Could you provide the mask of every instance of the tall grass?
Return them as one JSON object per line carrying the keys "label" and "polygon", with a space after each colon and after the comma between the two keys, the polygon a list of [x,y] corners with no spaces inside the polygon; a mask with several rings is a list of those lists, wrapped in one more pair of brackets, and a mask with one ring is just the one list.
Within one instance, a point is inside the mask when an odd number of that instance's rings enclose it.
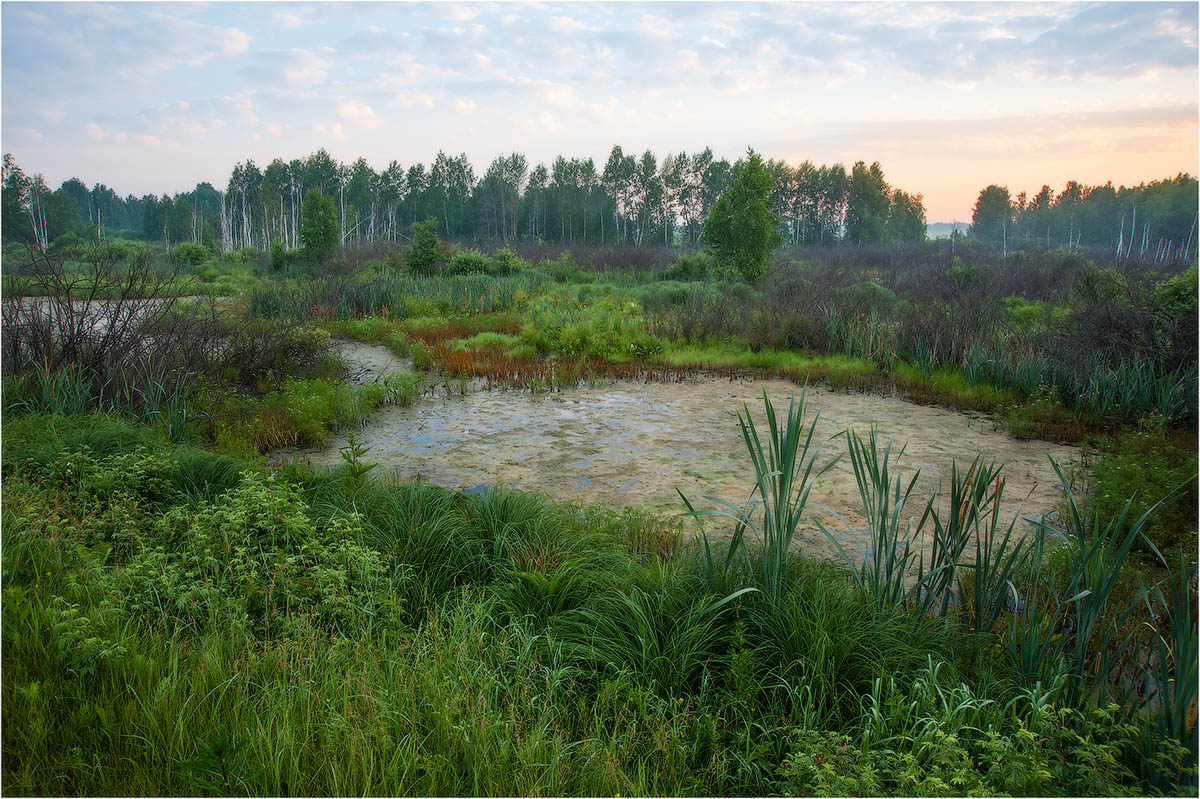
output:
{"label": "tall grass", "polygon": [[[922,587],[919,582],[910,585],[909,574],[919,561],[920,554],[913,546],[914,538],[911,519],[905,518],[904,511],[919,476],[915,474],[906,486],[898,474],[893,482],[891,478],[892,441],[880,455],[876,431],[873,427],[866,443],[853,431],[846,431],[849,452],[871,541],[870,550],[867,557],[855,572],[857,582],[883,605],[902,606],[921,593]],[[850,566],[851,560],[834,535],[820,525],[822,530]],[[903,447],[896,454],[897,459],[903,454]]]}
{"label": "tall grass", "polygon": [[[1059,670],[1067,678],[1066,695],[1072,705],[1093,692],[1106,698],[1112,687],[1109,677],[1132,645],[1130,635],[1121,636],[1124,626],[1145,599],[1144,589],[1126,608],[1108,606],[1122,569],[1146,522],[1162,503],[1157,503],[1136,519],[1127,518],[1133,501],[1127,501],[1118,515],[1105,521],[1094,515],[1090,520],[1080,512],[1067,478],[1058,464],[1051,459],[1067,498],[1068,513],[1067,584],[1062,592],[1038,585],[1047,526],[1043,521],[1032,549],[1033,573],[1031,600],[1035,591],[1049,589],[1052,607],[1039,614],[1036,600],[1026,604],[1025,612],[1013,619],[1009,643],[1011,661],[1025,683],[1046,682]],[[1115,686],[1120,699],[1129,699],[1128,687]]]}
{"label": "tall grass", "polygon": [[[1167,577],[1151,588],[1146,599],[1151,618],[1165,621],[1155,633],[1153,658],[1148,669],[1146,690],[1150,703],[1149,723],[1153,725],[1153,734],[1146,736],[1146,740],[1152,747],[1166,740],[1178,740],[1184,747],[1184,758],[1175,770],[1153,774],[1157,786],[1165,792],[1178,786],[1195,790],[1197,773],[1186,774],[1186,764],[1196,762],[1198,747],[1196,709],[1200,664],[1200,645],[1196,626],[1194,582],[1197,573],[1181,555],[1178,567],[1172,567],[1163,559],[1163,565],[1167,567]],[[1163,754],[1152,750],[1150,756]]]}
{"label": "tall grass", "polygon": [[[819,418],[819,413],[805,429],[805,388],[798,401],[793,394],[782,423],[765,391],[763,396],[767,425],[766,448],[747,405],[739,416],[740,430],[754,469],[755,487],[750,498],[760,497],[762,508],[761,521],[758,525],[760,552],[758,587],[770,597],[776,597],[783,591],[787,560],[804,514],[808,507],[813,481],[836,464],[837,457],[818,469],[820,449],[812,446],[815,427]],[[746,545],[744,538],[746,530],[754,526],[755,505],[741,505],[714,497],[705,497],[721,507],[697,512],[685,497],[691,516],[717,515],[732,519],[736,524],[722,569],[727,573],[739,551],[745,557]],[[705,550],[711,569],[713,565],[711,547],[705,537]]]}
{"label": "tall grass", "polygon": [[[957,594],[968,626],[977,633],[993,633],[1004,609],[1021,604],[1014,581],[1025,565],[1029,550],[1027,537],[1014,535],[1021,514],[1015,514],[1006,529],[1001,526],[1000,513],[1006,481],[999,466],[977,458],[964,475],[952,464],[948,514],[945,518],[937,509],[937,496],[930,500],[929,515],[933,523],[932,546],[927,563],[922,560],[922,588],[926,593],[925,608],[938,606],[943,617],[949,610],[953,586],[957,586]],[[962,560],[973,540],[973,557]]]}
{"label": "tall grass", "polygon": [[[1194,736],[1195,635],[1186,567],[1134,603],[1163,618],[1147,685],[1122,714],[1095,707],[1119,687],[1101,684],[1122,637],[1107,573],[1123,564],[1110,553],[1123,537],[1099,522],[1068,559],[1074,584],[1051,586],[1046,572],[1019,604],[1008,604],[1011,546],[996,519],[1004,493],[999,471],[983,461],[951,476],[951,513],[925,506],[945,552],[908,575],[938,575],[944,587],[886,605],[837,565],[811,562],[786,549],[819,468],[801,397],[782,418],[765,398],[766,430],[745,414],[740,427],[770,514],[721,505],[736,525],[754,525],[725,573],[703,549],[691,550],[643,514],[556,504],[543,497],[496,488],[472,495],[295,464],[270,471],[167,441],[165,432],[98,415],[72,418],[23,414],[6,421],[4,445],[3,682],[4,789],[12,793],[131,794],[768,794],[854,791],[1016,793],[1173,791],[1187,779],[1187,761],[1165,735]],[[913,484],[894,472],[894,452],[859,438],[857,453],[867,497],[889,525]],[[1082,690],[1070,693],[1079,637],[1089,637]],[[1005,649],[1036,663],[1009,685]],[[1043,563],[1045,530],[1028,545],[1034,575]],[[896,543],[913,538],[898,520]]]}

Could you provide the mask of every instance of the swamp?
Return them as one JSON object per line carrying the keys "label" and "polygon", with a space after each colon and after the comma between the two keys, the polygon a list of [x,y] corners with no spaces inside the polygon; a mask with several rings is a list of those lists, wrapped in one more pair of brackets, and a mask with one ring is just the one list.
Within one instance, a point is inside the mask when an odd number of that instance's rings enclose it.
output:
{"label": "swamp", "polygon": [[1200,791],[1200,270],[1200,20],[1197,2],[422,2],[0,2],[0,796],[1197,796]]}
{"label": "swamp", "polygon": [[[616,251],[473,250],[439,242],[442,260],[418,272],[400,249],[349,250],[324,261],[211,258],[195,266],[139,246],[82,248],[60,256],[6,249],[4,287],[4,789],[13,793],[458,794],[1097,794],[1189,792],[1196,782],[1196,268],[1183,263],[1106,265],[1059,249],[1006,255],[962,243],[952,259],[943,242],[874,252],[780,250],[756,284],[713,269],[707,255],[658,250],[660,261],[623,266]],[[229,276],[217,294],[203,291],[210,270]]]}

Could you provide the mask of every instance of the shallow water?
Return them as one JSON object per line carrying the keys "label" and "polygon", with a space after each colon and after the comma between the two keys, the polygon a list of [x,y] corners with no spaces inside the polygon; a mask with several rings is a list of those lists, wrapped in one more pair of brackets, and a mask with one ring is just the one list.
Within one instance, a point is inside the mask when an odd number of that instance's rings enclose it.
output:
{"label": "shallow water", "polygon": [[[707,378],[674,383],[619,383],[539,394],[517,391],[468,391],[465,396],[425,397],[409,408],[381,408],[356,435],[369,450],[363,458],[406,477],[460,490],[493,483],[543,492],[553,497],[603,503],[610,506],[636,505],[664,512],[684,511],[676,489],[687,495],[698,508],[710,506],[703,495],[744,502],[753,486],[753,474],[737,419],[746,403],[762,432],[765,427],[762,398],[765,390],[781,413],[800,387],[788,381]],[[809,420],[819,411],[813,446],[820,447],[819,466],[846,452],[846,439],[833,437],[850,426],[864,436],[875,423],[882,443],[892,439],[908,447],[899,462],[901,475],[921,474],[907,511],[919,519],[926,500],[939,487],[947,489],[953,460],[965,468],[979,454],[1006,464],[1005,523],[1018,511],[1027,518],[1052,510],[1063,494],[1047,454],[1065,466],[1076,450],[1070,446],[1017,440],[993,429],[990,418],[911,403],[898,397],[836,392],[817,386],[808,388]],[[816,482],[809,501],[837,510],[845,525],[814,509],[799,536],[799,545],[812,555],[828,557],[836,552],[812,521],[821,517],[849,549],[862,551],[864,518],[852,468],[846,456]],[[351,345],[346,354],[381,375],[396,361],[384,348]],[[325,450],[297,453],[316,464],[338,465],[344,437]]]}

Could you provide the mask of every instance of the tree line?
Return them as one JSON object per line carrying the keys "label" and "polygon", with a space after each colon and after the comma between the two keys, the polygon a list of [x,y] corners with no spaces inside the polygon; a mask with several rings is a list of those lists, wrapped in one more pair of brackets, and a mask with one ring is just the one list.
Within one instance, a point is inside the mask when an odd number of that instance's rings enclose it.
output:
{"label": "tree line", "polygon": [[[556,157],[550,164],[531,165],[523,153],[498,155],[479,177],[465,154],[453,156],[440,151],[430,166],[417,162],[405,168],[395,160],[378,172],[363,159],[341,164],[322,148],[303,159],[273,159],[263,170],[252,159],[235,165],[223,190],[205,181],[186,193],[121,197],[102,183],[91,188],[75,177],[51,191],[41,175],[27,176],[9,155],[5,155],[3,183],[4,241],[23,241],[43,249],[58,236],[69,232],[99,240],[114,229],[172,246],[189,241],[225,251],[244,247],[299,246],[302,202],[310,188],[335,199],[341,245],[407,241],[414,223],[435,217],[440,235],[451,239],[642,245],[655,244],[698,246],[704,222],[719,198],[728,192],[753,153],[733,161],[714,157],[712,150],[658,156],[647,150],[638,157],[615,145],[602,165],[589,158]],[[889,187],[879,164],[817,165],[807,160],[794,168],[780,159],[762,162],[770,181],[770,204],[786,244],[805,245],[923,240],[926,221],[921,196]]]}
{"label": "tree line", "polygon": [[[107,186],[71,178],[52,191],[41,175],[28,176],[9,155],[3,156],[3,240],[24,242],[41,249],[68,232],[85,240],[101,240],[112,231],[161,243],[167,248],[190,241],[221,250],[299,246],[303,201],[309,189],[318,189],[336,203],[339,245],[409,241],[413,224],[434,217],[439,234],[449,239],[624,245],[671,244],[695,247],[716,201],[727,193],[754,153],[732,160],[716,158],[710,148],[691,154],[626,153],[618,144],[601,165],[591,158],[557,157],[549,164],[531,164],[523,153],[499,154],[479,177],[467,156],[439,152],[431,164],[392,162],[378,172],[363,158],[342,164],[322,148],[302,159],[274,159],[262,169],[252,159],[236,164],[222,189],[204,181],[188,192],[121,196]],[[1020,246],[1108,247],[1123,257],[1177,256],[1196,248],[1196,179],[1183,175],[1134,187],[1085,186],[1071,180],[1058,195],[1047,185],[1031,198],[994,184],[982,190],[973,215],[972,237],[1008,248]],[[795,246],[923,241],[926,225],[922,196],[889,186],[879,163],[818,165],[807,160],[794,167],[781,160],[765,160],[770,210],[778,216],[782,242]]]}
{"label": "tree line", "polygon": [[1082,247],[1108,248],[1118,258],[1161,261],[1187,259],[1197,248],[1198,180],[1181,172],[1176,177],[1128,187],[1114,188],[1111,182],[1096,186],[1087,186],[1071,180],[1058,195],[1046,184],[1031,198],[1023,191],[1012,197],[1007,187],[993,184],[981,190],[973,211],[971,235],[978,240],[995,243],[1010,249],[1030,242],[1076,250]]}

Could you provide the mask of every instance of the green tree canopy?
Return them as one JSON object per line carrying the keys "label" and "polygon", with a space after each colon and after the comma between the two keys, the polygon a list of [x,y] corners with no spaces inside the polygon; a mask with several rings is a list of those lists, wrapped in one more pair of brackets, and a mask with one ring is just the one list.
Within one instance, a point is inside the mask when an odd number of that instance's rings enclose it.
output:
{"label": "green tree canopy", "polygon": [[993,184],[988,186],[981,191],[974,208],[970,232],[972,236],[981,241],[998,242],[1006,235],[1007,227],[1012,224],[1013,209],[1008,188]]}
{"label": "green tree canopy", "polygon": [[301,209],[300,241],[308,257],[318,263],[324,261],[337,246],[339,233],[337,209],[332,199],[318,188],[311,188],[307,193]]}
{"label": "green tree canopy", "polygon": [[887,240],[895,243],[920,242],[925,240],[927,226],[922,194],[911,195],[901,190],[893,191],[887,224]]}
{"label": "green tree canopy", "polygon": [[785,241],[780,229],[781,220],[770,208],[771,179],[764,167],[761,156],[750,150],[747,160],[729,190],[718,198],[704,224],[701,240],[711,251],[719,266],[738,270],[748,282],[754,282],[766,272],[772,251]]}
{"label": "green tree canopy", "polygon": [[436,217],[430,217],[424,222],[412,224],[413,238],[413,243],[406,256],[406,264],[410,271],[415,274],[426,275],[435,273],[443,255],[441,243],[437,230],[438,222]]}
{"label": "green tree canopy", "polygon": [[891,206],[891,192],[878,162],[873,162],[869,168],[864,162],[860,161],[854,164],[850,175],[845,222],[845,239],[851,243],[860,244],[881,244],[886,238],[888,217]]}

